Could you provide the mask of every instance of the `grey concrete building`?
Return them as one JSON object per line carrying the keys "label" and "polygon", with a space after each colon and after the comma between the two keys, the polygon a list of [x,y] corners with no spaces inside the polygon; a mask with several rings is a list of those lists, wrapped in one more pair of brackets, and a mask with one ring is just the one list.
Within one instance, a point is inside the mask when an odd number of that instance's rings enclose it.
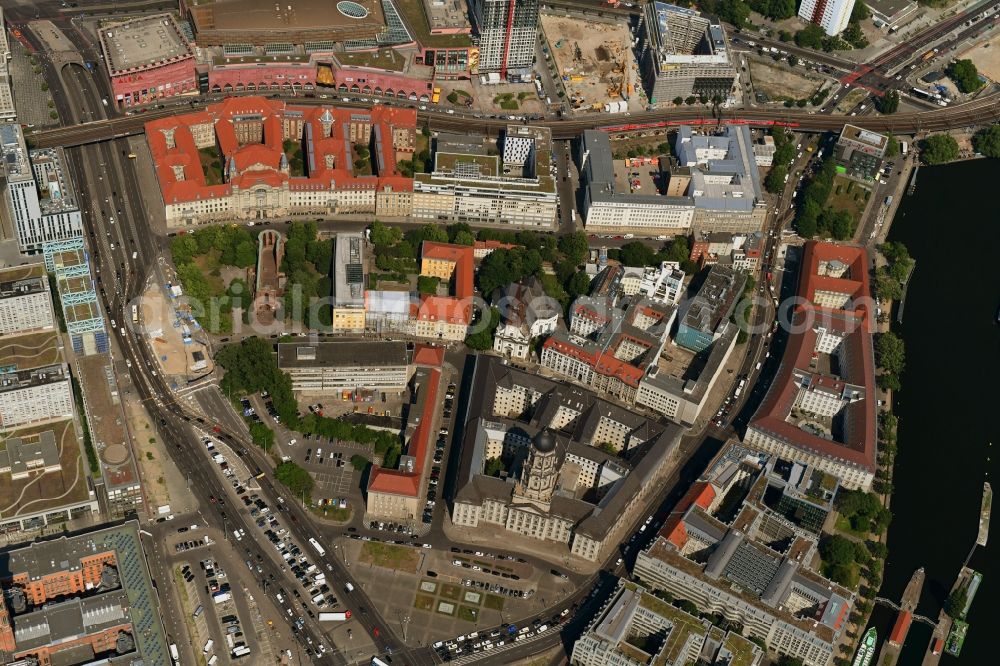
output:
{"label": "grey concrete building", "polygon": [[329,341],[325,342],[291,342],[278,344],[278,367],[290,375],[293,391],[309,394],[324,394],[340,396],[358,391],[389,391],[398,392],[404,390],[409,376],[409,355],[405,342],[367,341]]}
{"label": "grey concrete building", "polygon": [[680,126],[675,142],[678,165],[690,179],[687,192],[694,200],[695,211],[692,226],[692,232],[709,231],[749,232],[761,229],[766,218],[767,209],[753,147],[752,135],[746,126],[729,125],[718,135],[698,134],[689,126]]}
{"label": "grey concrete building", "polygon": [[654,193],[646,194],[637,194],[622,190],[617,183],[610,141],[606,132],[595,130],[585,130],[581,139],[578,162],[580,166],[581,184],[584,194],[581,212],[587,229],[606,229],[618,232],[623,230],[641,234],[673,235],[687,233],[691,226],[695,211],[694,200],[688,196],[671,196]]}

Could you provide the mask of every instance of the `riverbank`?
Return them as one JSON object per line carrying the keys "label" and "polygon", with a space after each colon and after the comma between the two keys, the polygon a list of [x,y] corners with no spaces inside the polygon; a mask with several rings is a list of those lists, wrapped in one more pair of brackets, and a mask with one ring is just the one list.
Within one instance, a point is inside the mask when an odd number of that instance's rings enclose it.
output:
{"label": "riverbank", "polygon": [[[906,342],[907,366],[902,378],[902,389],[892,396],[892,411],[898,418],[898,441],[902,443],[891,473],[892,494],[889,502],[896,510],[887,540],[889,555],[879,596],[897,599],[914,568],[925,566],[928,582],[918,604],[921,614],[936,618],[977,536],[984,475],[992,470],[986,443],[1000,440],[997,423],[991,419],[996,393],[991,380],[1000,369],[995,351],[1000,345],[1000,328],[994,323],[996,306],[1000,299],[1000,287],[990,266],[965,261],[961,271],[944,280],[926,268],[937,262],[943,249],[940,235],[931,232],[944,220],[961,220],[965,236],[989,231],[993,217],[989,197],[963,198],[955,194],[981,188],[988,192],[1000,174],[1000,162],[989,160],[964,160],[947,166],[921,167],[917,193],[904,197],[884,236],[905,244],[922,269],[911,274],[908,286],[905,321],[892,327]],[[962,654],[963,663],[991,663],[994,658],[989,630],[992,605],[982,603],[970,610],[970,629]],[[900,655],[900,664],[907,666],[923,663],[934,635],[926,628],[915,628]],[[980,595],[989,598],[1000,569],[986,547],[975,550],[968,565],[984,574]],[[895,618],[891,610],[879,608],[872,613],[871,621],[884,637]],[[962,313],[958,320],[940,318],[944,303],[950,313]],[[945,320],[959,325],[945,333]],[[942,386],[962,387],[951,391],[939,391]]]}

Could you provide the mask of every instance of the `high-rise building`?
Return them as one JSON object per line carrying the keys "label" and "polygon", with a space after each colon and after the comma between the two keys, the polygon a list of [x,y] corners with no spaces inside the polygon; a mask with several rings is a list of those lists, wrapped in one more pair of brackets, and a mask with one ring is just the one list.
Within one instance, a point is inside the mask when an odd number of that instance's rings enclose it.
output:
{"label": "high-rise building", "polygon": [[32,254],[40,251],[44,242],[82,237],[82,218],[68,172],[64,169],[61,149],[32,150],[29,155],[20,126],[14,123],[0,125],[0,154],[3,160],[3,181],[4,203],[16,234],[21,252]]}
{"label": "high-rise building", "polygon": [[470,13],[475,30],[479,38],[479,72],[499,72],[504,79],[513,70],[529,69],[533,66],[539,13],[537,0],[470,0]]}
{"label": "high-rise building", "polygon": [[798,14],[801,19],[820,25],[829,36],[838,35],[847,27],[855,4],[855,0],[803,0],[800,6]]}
{"label": "high-rise building", "polygon": [[648,96],[652,105],[671,104],[677,97],[686,98],[692,95],[712,98],[717,96],[724,100],[731,94],[737,72],[730,59],[725,33],[721,25],[713,23],[696,11],[662,2],[653,2],[645,6],[645,24],[641,57]]}

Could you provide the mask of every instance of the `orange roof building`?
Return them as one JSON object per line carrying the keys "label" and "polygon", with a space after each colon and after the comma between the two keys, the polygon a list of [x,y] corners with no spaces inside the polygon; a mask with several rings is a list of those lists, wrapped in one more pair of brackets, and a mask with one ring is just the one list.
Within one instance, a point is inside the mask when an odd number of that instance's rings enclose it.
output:
{"label": "orange roof building", "polygon": [[419,368],[413,378],[415,402],[407,427],[409,433],[405,453],[400,459],[399,469],[387,469],[376,465],[372,470],[367,489],[367,511],[369,515],[405,521],[416,521],[419,514],[419,498],[424,485],[423,478],[432,439],[436,434],[434,419],[437,410],[441,376],[439,368]]}
{"label": "orange roof building", "polygon": [[463,340],[472,318],[472,300],[474,293],[474,252],[471,246],[425,241],[422,245],[420,275],[437,278],[451,287],[449,296],[422,295],[418,301],[410,305],[410,315],[412,334],[423,338],[449,340]]}
{"label": "orange roof building", "polygon": [[837,476],[846,488],[868,489],[873,481],[876,462],[876,394],[872,334],[874,317],[870,310],[867,254],[863,248],[811,241],[804,246],[802,275],[798,292],[803,301],[791,315],[792,329],[775,379],[748,427],[744,442],[757,449],[812,465],[820,470]]}
{"label": "orange roof building", "polygon": [[179,227],[219,221],[281,219],[296,215],[326,216],[341,213],[370,213],[396,216],[408,210],[412,201],[412,179],[401,176],[396,167],[400,160],[411,159],[415,148],[416,110],[375,106],[369,110],[291,106],[282,101],[255,97],[229,98],[202,111],[154,120],[145,125],[148,145],[153,156],[168,226]]}

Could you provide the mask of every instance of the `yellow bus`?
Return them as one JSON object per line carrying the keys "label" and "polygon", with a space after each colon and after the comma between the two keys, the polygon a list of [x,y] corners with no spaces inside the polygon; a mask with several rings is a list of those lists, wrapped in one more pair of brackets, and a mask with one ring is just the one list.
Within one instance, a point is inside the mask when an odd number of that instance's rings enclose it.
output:
{"label": "yellow bus", "polygon": [[439,103],[440,98],[441,94],[441,88],[435,87],[433,91],[431,102],[436,104]]}

